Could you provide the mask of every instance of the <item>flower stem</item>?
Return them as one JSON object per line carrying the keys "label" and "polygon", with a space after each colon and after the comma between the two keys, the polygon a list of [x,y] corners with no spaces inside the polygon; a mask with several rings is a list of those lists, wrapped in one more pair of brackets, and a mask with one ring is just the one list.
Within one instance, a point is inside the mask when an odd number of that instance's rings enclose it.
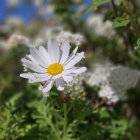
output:
{"label": "flower stem", "polygon": [[54,125],[54,123],[53,125],[51,121],[49,121],[49,124],[52,130],[52,132],[53,130],[58,140],[61,140],[60,136]]}
{"label": "flower stem", "polygon": [[64,114],[64,122],[63,133],[64,137],[63,135],[64,139],[67,137],[67,104],[65,103],[63,104]]}

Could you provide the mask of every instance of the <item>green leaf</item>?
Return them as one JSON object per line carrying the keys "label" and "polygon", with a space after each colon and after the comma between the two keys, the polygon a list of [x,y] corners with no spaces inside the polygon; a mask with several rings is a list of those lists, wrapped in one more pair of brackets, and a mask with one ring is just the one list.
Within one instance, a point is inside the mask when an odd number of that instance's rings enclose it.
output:
{"label": "green leaf", "polygon": [[136,45],[134,49],[137,50],[140,46],[140,38],[138,38],[137,41]]}
{"label": "green leaf", "polygon": [[101,118],[106,118],[106,119],[110,118],[110,115],[106,108],[102,108],[99,112]]}
{"label": "green leaf", "polygon": [[110,2],[110,0],[94,0],[92,3],[91,7],[86,11],[86,13],[96,10],[98,7],[99,6],[105,3]]}
{"label": "green leaf", "polygon": [[116,28],[121,27],[127,25],[130,21],[130,19],[128,18],[117,17],[114,21],[112,26],[114,27],[112,28]]}

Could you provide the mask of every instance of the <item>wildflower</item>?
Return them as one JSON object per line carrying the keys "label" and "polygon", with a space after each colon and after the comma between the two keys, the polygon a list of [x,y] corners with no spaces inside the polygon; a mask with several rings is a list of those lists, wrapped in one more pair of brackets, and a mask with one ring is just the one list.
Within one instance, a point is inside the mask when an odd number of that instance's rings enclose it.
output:
{"label": "wildflower", "polygon": [[11,35],[7,43],[9,46],[13,46],[24,45],[28,46],[30,43],[29,39],[26,37],[22,35],[18,34],[15,34]]}
{"label": "wildflower", "polygon": [[58,35],[59,31],[60,33],[62,29],[63,31],[63,24],[62,26],[60,25],[54,25],[52,26],[50,25],[46,27],[43,27],[41,31],[39,36],[41,37],[39,38],[49,39],[47,40],[54,38]]}
{"label": "wildflower", "polygon": [[30,45],[30,40],[25,36],[17,34],[12,34],[9,38],[8,40],[4,40],[0,41],[0,48],[2,48],[4,50],[9,50],[11,47],[16,46],[23,46],[21,45],[29,47],[31,44]]}
{"label": "wildflower", "polygon": [[[19,28],[24,26],[24,24],[23,20],[15,16],[11,16],[6,19],[6,24],[12,28],[17,28],[18,27]],[[16,31],[17,31],[17,30],[16,29]]]}
{"label": "wildflower", "polygon": [[[104,98],[108,99],[107,100],[107,103],[110,104],[111,103],[115,103],[119,100],[118,93],[117,91],[112,89],[111,86],[107,85],[109,84],[105,85],[103,87],[103,84],[99,92],[99,97]],[[124,96],[124,91],[123,94]],[[122,91],[121,92],[122,94]]]}
{"label": "wildflower", "polygon": [[50,4],[43,6],[39,6],[41,7],[40,10],[40,14],[45,16],[47,13],[48,15],[48,13],[53,15],[54,13],[55,8],[54,5]]}
{"label": "wildflower", "polygon": [[48,96],[48,93],[51,89],[54,84],[59,91],[63,91],[65,87],[66,83],[70,82],[73,80],[73,76],[74,76],[83,72],[87,70],[86,69],[85,67],[75,67],[75,63],[76,65],[84,56],[84,52],[78,53],[77,52],[78,48],[77,46],[69,56],[70,49],[71,47],[67,41],[64,41],[61,46],[61,47],[58,46],[58,42],[56,40],[52,39],[53,40],[49,40],[48,43],[47,50],[42,46],[39,47],[39,51],[35,48],[30,48],[30,51],[31,55],[28,55],[27,58],[23,58],[21,61],[23,62],[23,66],[25,66],[35,72],[33,73],[30,72],[26,73],[20,74],[21,77],[29,79],[31,83],[46,81],[44,85],[40,87],[40,90],[43,92],[44,96]]}
{"label": "wildflower", "polygon": [[84,38],[81,34],[74,34],[70,32],[62,31],[61,31],[56,38],[56,40],[60,43],[61,43],[65,40],[66,40],[70,43],[76,44],[77,46],[81,44],[83,42]]}
{"label": "wildflower", "polygon": [[88,73],[89,77],[86,81],[89,85],[94,86],[96,86],[95,85],[100,87],[99,93],[99,97],[103,98],[107,98],[108,99],[108,103],[115,103],[119,100],[124,100],[127,98],[126,93],[128,89],[136,87],[140,78],[140,71],[131,69],[127,67],[123,66],[112,66],[111,63],[106,63],[104,64],[95,64],[94,68],[93,68],[92,72]]}
{"label": "wildflower", "polygon": [[112,22],[110,21],[104,21],[104,16],[99,14],[95,14],[93,15],[88,17],[87,21],[86,22],[87,29],[91,29],[88,31],[93,34],[94,33],[96,35],[106,37],[110,39],[111,38],[116,34],[112,27]]}
{"label": "wildflower", "polygon": [[105,82],[106,80],[107,82],[107,76],[109,72],[112,65],[111,63],[107,61],[108,62],[101,63],[97,63],[92,66],[92,68],[91,72],[88,73],[88,78],[86,79],[86,83],[90,85],[91,86],[99,86]]}
{"label": "wildflower", "polygon": [[85,91],[83,86],[83,82],[85,78],[86,74],[85,76],[85,73],[81,73],[83,74],[78,75],[73,78],[73,81],[69,82],[66,87],[64,91],[63,90],[64,94],[67,94],[71,93],[70,96],[72,99],[80,98],[81,97],[85,95]]}

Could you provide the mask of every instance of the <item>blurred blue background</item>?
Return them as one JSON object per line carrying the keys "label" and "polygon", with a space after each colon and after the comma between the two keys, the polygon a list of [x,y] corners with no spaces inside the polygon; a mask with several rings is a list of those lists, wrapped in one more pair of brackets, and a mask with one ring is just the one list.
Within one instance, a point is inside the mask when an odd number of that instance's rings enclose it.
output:
{"label": "blurred blue background", "polygon": [[[40,17],[42,18],[52,18],[53,17],[52,13],[47,13],[42,17],[42,15],[40,15],[40,11],[39,13],[41,7],[38,6],[39,1],[40,2],[43,2],[43,7],[47,6],[51,1],[49,0],[1,0],[0,5],[0,22],[2,22],[6,20],[9,16],[19,17],[21,19],[25,22],[30,22],[32,19]],[[92,0],[83,0],[82,3],[86,9],[90,7]],[[75,3],[71,5],[70,8],[72,11],[76,11],[78,9],[80,5],[79,5],[76,3]],[[80,17],[85,18],[91,14],[89,13],[87,14],[85,14]]]}

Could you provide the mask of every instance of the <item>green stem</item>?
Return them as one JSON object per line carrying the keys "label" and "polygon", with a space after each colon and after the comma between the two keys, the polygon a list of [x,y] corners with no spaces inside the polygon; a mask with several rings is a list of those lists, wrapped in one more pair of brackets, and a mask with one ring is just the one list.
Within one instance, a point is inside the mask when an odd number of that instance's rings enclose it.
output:
{"label": "green stem", "polygon": [[111,2],[113,7],[114,13],[116,17],[118,16],[117,9],[115,5],[114,0],[111,0]]}
{"label": "green stem", "polygon": [[54,126],[55,125],[50,122],[52,121],[49,121],[49,124],[51,128],[54,132],[58,140],[61,140],[61,138],[58,132]]}
{"label": "green stem", "polygon": [[[121,34],[121,36],[123,39],[126,46],[127,51],[128,50],[131,50],[132,48],[132,44],[130,35],[130,31],[128,27],[127,28],[126,34],[122,33],[124,34]],[[116,17],[120,16],[118,15],[116,6],[114,2],[114,0],[111,0],[111,1],[113,8],[115,17]]]}
{"label": "green stem", "polygon": [[63,129],[64,137],[63,135],[64,139],[67,137],[67,104],[65,103],[63,104],[64,114],[64,125]]}

